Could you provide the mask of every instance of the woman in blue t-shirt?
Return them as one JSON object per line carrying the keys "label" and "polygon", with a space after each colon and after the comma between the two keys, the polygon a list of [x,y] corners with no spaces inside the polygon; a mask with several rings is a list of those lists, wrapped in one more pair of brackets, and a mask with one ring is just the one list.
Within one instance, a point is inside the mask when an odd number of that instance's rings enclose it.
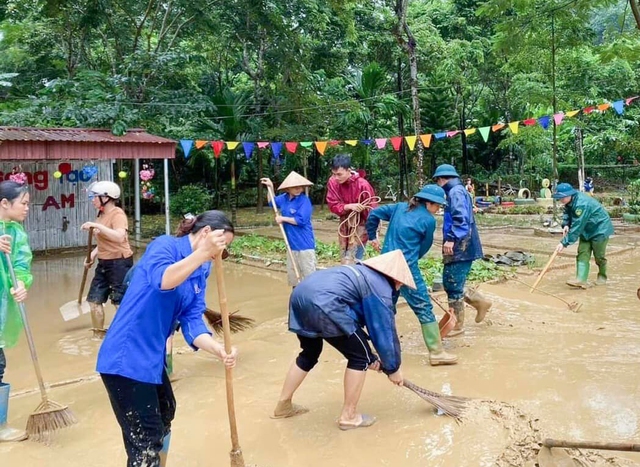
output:
{"label": "woman in blue t-shirt", "polygon": [[233,239],[234,229],[227,217],[221,211],[207,211],[199,216],[183,220],[175,237],[166,235],[159,237],[152,242],[136,266],[131,282],[102,345],[98,356],[97,367],[109,396],[113,410],[121,427],[128,458],[128,466],[142,466],[153,467],[161,465],[161,453],[167,453],[171,423],[174,417],[176,404],[171,385],[165,370],[165,342],[173,330],[175,321],[180,322],[185,341],[196,350],[201,349],[217,356],[229,369],[235,366],[237,350],[227,354],[222,344],[213,339],[201,317],[205,309],[205,291],[212,260],[220,260],[223,251]]}

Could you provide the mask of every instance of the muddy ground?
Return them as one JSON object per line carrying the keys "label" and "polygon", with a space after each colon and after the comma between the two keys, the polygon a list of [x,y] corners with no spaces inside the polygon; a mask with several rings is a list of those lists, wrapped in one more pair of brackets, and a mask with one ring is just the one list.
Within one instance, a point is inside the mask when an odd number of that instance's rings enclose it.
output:
{"label": "muddy ground", "polygon": [[[416,318],[408,307],[400,306],[397,323],[403,345],[403,371],[406,378],[428,389],[492,401],[475,404],[462,424],[436,414],[430,405],[406,389],[395,387],[381,374],[369,373],[360,405],[362,411],[376,416],[379,422],[367,429],[340,432],[335,424],[341,408],[344,359],[330,347],[298,392],[296,401],[311,408],[309,414],[286,420],[270,420],[286,372],[297,351],[297,340],[286,327],[288,292],[285,275],[277,270],[226,263],[229,308],[256,319],[258,326],[233,337],[241,355],[233,377],[240,442],[246,463],[263,467],[308,466],[534,466],[538,441],[545,437],[565,439],[634,442],[640,437],[639,363],[640,305],[635,293],[640,284],[639,234],[629,231],[613,238],[609,257],[611,278],[607,286],[576,292],[563,283],[571,275],[575,246],[567,250],[544,279],[541,288],[571,302],[583,303],[580,313],[573,313],[562,301],[538,293],[530,294],[526,285],[513,281],[480,287],[495,304],[485,323],[474,324],[472,309],[466,335],[446,340],[446,349],[460,356],[458,366],[430,368]],[[64,255],[34,261],[35,281],[27,305],[43,371],[53,400],[70,405],[80,424],[59,433],[48,447],[31,441],[15,444],[0,444],[0,466],[54,467],[125,466],[125,455],[118,426],[94,367],[99,344],[89,339],[90,315],[64,323],[57,309],[76,295],[82,269],[82,256]],[[178,335],[174,365],[178,380],[173,384],[178,403],[168,466],[228,465],[230,445],[223,368],[212,356],[191,352]],[[11,425],[24,428],[29,413],[39,404],[39,394],[24,338],[17,347],[7,350],[8,368],[6,379],[13,387],[9,417]],[[491,228],[480,232],[488,252],[529,249],[544,263],[559,238],[535,236],[533,229],[520,228],[503,231]],[[594,465],[640,465],[640,454],[582,452],[578,456]],[[316,226],[318,237],[332,241],[335,223],[320,220]],[[214,278],[207,292],[210,305],[217,309]],[[532,284],[534,271],[521,267],[520,279]]]}

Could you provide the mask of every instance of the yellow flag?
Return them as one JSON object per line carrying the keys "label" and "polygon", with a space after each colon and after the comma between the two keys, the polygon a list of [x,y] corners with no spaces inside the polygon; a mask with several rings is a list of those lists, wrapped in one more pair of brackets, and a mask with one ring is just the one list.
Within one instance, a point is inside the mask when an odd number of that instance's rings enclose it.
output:
{"label": "yellow flag", "polygon": [[345,143],[351,146],[356,146],[358,142],[358,140],[345,140]]}
{"label": "yellow flag", "polygon": [[476,128],[468,128],[470,129],[465,129],[464,132],[465,136],[469,136],[475,133],[476,132]]}
{"label": "yellow flag", "polygon": [[516,122],[509,122],[509,128],[513,134],[517,134],[519,130],[519,121],[514,121]]}
{"label": "yellow flag", "polygon": [[415,146],[417,138],[416,136],[406,136],[405,139],[410,150],[413,150]]}
{"label": "yellow flag", "polygon": [[570,111],[566,113],[566,116],[570,118],[575,116],[576,115],[581,111],[579,110],[573,110],[575,111]]}
{"label": "yellow flag", "polygon": [[316,140],[315,145],[318,151],[321,155],[324,155],[328,142],[326,141],[317,141]]}
{"label": "yellow flag", "polygon": [[227,141],[226,144],[228,149],[230,150],[234,150],[239,144],[239,142],[233,141]]}

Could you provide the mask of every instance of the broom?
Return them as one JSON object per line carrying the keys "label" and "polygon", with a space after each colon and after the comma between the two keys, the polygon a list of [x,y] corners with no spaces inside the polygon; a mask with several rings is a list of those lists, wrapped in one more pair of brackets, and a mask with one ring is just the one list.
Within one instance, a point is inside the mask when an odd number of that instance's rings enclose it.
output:
{"label": "broom", "polygon": [[[239,310],[237,310],[229,314],[230,328],[231,333],[237,333],[251,328],[255,326],[255,321],[254,319],[237,314]],[[207,322],[215,333],[219,335],[223,333],[223,322],[221,313],[207,308],[204,313],[204,316]]]}
{"label": "broom", "polygon": [[403,386],[407,388],[445,414],[455,419],[459,424],[462,420],[462,417],[468,401],[469,399],[461,397],[447,395],[427,390],[416,385],[404,378]]}
{"label": "broom", "polygon": [[[26,429],[27,434],[36,441],[47,442],[51,433],[57,430],[71,426],[78,422],[69,408],[56,402],[49,400],[44,383],[36,352],[35,346],[28,321],[24,303],[18,303],[27,339],[41,394],[42,401],[28,419]],[[10,255],[5,252],[5,256],[14,288],[18,283],[15,274]]]}

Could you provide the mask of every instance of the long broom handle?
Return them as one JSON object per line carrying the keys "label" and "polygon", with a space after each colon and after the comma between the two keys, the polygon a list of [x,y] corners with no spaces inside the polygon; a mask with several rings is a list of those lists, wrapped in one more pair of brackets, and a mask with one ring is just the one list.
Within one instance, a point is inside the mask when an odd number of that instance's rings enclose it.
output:
{"label": "long broom handle", "polygon": [[[293,255],[284,227],[280,222],[279,225],[287,250],[289,256],[296,276],[298,284],[301,280],[301,279],[295,258]],[[272,191],[270,186],[267,186],[267,190],[271,205],[274,211],[275,216],[279,215],[276,205],[275,200],[275,196]]]}
{"label": "long broom handle", "polygon": [[[82,304],[82,300],[87,277],[88,273],[88,268],[84,267],[83,277],[82,278],[79,293],[78,300],[78,304]],[[88,234],[88,242],[86,262],[89,263],[91,260],[92,247],[93,227],[90,227]]]}
{"label": "long broom handle", "polygon": [[[231,333],[229,317],[227,306],[226,288],[224,278],[224,272],[221,254],[214,261],[219,299],[220,310],[222,319],[225,351],[228,355],[232,351],[231,342]],[[228,414],[231,435],[232,449],[235,452],[240,450],[235,412],[233,388],[233,371],[230,367],[225,369],[226,385],[226,390]]]}
{"label": "long broom handle", "polygon": [[530,293],[534,293],[533,292],[536,288],[557,256],[559,252],[556,249],[551,256],[549,260],[543,269],[530,290]]}
{"label": "long broom handle", "polygon": [[[43,402],[46,402],[48,399],[36,351],[35,345],[27,317],[25,306],[22,302],[18,302],[19,307],[24,326],[32,361],[34,366]],[[18,283],[12,263],[10,254],[5,252],[5,258],[7,262],[12,281],[14,287],[18,287]]]}
{"label": "long broom handle", "polygon": [[550,448],[556,447],[565,448],[594,449],[603,450],[626,451],[640,452],[640,444],[611,442],[609,443],[603,442],[585,441],[581,442],[562,440],[557,440],[548,438],[544,440],[543,445]]}

